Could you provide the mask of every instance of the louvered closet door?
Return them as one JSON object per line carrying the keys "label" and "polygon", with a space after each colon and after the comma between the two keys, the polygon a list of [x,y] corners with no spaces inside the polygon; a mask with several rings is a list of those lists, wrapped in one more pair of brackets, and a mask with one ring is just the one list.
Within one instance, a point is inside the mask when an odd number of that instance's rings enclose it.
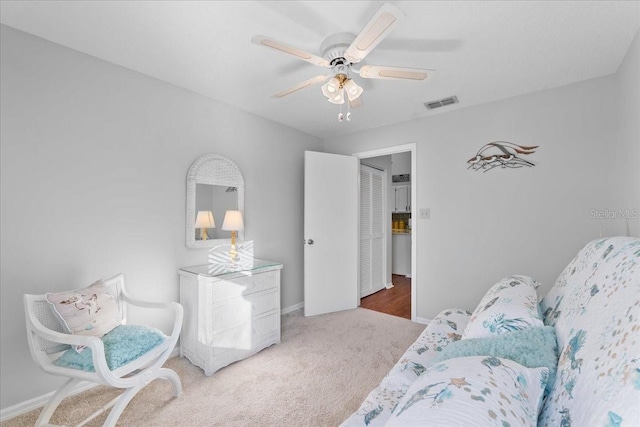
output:
{"label": "louvered closet door", "polygon": [[385,288],[385,273],[384,269],[386,265],[385,256],[385,239],[383,223],[385,218],[384,211],[385,202],[384,197],[385,172],[361,164],[360,169],[360,296],[364,297]]}

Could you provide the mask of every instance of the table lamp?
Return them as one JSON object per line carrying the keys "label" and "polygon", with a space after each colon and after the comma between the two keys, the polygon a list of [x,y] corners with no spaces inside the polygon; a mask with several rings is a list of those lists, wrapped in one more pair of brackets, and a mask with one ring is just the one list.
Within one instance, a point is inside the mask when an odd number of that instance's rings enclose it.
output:
{"label": "table lamp", "polygon": [[215,224],[213,215],[211,211],[198,211],[195,224],[195,229],[200,228],[200,232],[201,240],[208,240],[207,229],[210,228],[215,228]]}
{"label": "table lamp", "polygon": [[236,210],[228,210],[225,215],[222,227],[222,231],[223,230],[231,231],[231,248],[229,254],[230,258],[232,262],[236,262],[238,258],[238,254],[236,244],[237,231],[243,230],[244,228],[243,220],[241,211]]}

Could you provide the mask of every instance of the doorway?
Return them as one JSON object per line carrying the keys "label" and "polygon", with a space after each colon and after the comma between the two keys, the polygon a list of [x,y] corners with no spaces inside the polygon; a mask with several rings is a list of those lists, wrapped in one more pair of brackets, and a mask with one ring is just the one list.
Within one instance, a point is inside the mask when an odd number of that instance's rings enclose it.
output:
{"label": "doorway", "polygon": [[[418,221],[412,220],[412,214],[415,210],[417,189],[416,143],[403,145],[353,154],[363,164],[383,169],[387,174],[386,211],[384,217],[385,242],[383,266],[384,264],[386,286],[381,290],[361,299],[362,307],[410,319],[416,322],[416,286],[417,278],[416,257]],[[367,237],[360,228],[360,262],[371,263],[367,258],[367,247],[362,244],[363,238],[366,244]],[[362,199],[364,191],[360,193],[360,205],[369,199]],[[396,167],[393,169],[392,156],[396,161]],[[365,198],[371,195],[364,194]]]}
{"label": "doorway", "polygon": [[393,287],[384,289],[361,299],[361,307],[403,318],[411,320],[411,279],[403,275],[397,275],[393,274],[392,279]]}

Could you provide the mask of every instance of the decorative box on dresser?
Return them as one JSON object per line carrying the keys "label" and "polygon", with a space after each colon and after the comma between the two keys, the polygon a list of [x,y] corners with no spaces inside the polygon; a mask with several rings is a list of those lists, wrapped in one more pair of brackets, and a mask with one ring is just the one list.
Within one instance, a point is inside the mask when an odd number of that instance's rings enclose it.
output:
{"label": "decorative box on dresser", "polygon": [[180,342],[180,354],[204,370],[205,375],[211,375],[218,370],[234,362],[248,357],[267,347],[280,342],[280,271],[283,266],[276,262],[254,259],[253,262],[232,268],[221,264],[212,264],[179,269],[180,285],[180,301],[184,308],[184,320]]}

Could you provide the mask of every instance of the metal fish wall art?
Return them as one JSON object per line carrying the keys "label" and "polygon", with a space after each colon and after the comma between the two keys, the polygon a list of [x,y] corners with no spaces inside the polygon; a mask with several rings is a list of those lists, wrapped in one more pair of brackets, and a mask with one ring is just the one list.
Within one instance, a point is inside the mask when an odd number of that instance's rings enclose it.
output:
{"label": "metal fish wall art", "polygon": [[532,167],[536,165],[530,161],[526,160],[519,156],[529,155],[534,153],[539,146],[523,146],[505,141],[495,141],[487,144],[480,148],[474,157],[466,161],[469,165],[467,169],[471,169],[477,171],[481,170],[485,172],[489,171],[497,167],[504,168],[511,168]]}

